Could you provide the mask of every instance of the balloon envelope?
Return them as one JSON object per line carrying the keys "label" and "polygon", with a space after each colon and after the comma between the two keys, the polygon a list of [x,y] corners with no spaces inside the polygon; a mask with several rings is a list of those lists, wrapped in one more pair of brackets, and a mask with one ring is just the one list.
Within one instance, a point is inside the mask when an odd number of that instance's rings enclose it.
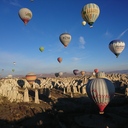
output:
{"label": "balloon envelope", "polygon": [[28,83],[32,85],[35,80],[36,80],[37,76],[33,73],[28,73],[26,76],[26,81],[27,79]]}
{"label": "balloon envelope", "polygon": [[100,12],[99,6],[94,3],[88,3],[90,4],[86,4],[82,9],[81,13],[83,20],[87,22],[90,26],[91,28],[93,24],[95,21],[96,21],[99,16]]}
{"label": "balloon envelope", "polygon": [[24,23],[25,25],[30,21],[32,17],[32,13],[31,10],[30,10],[27,8],[22,8],[18,11],[20,12],[18,13],[20,18]]}
{"label": "balloon envelope", "polygon": [[86,21],[82,21],[82,25],[85,26],[86,25]]}
{"label": "balloon envelope", "polygon": [[105,108],[113,97],[115,92],[115,88],[113,83],[107,79],[103,78],[96,78],[91,80],[87,83],[86,90],[87,93],[89,98],[94,101],[99,108],[100,112],[101,115],[102,113],[103,115],[104,111]]}
{"label": "balloon envelope", "polygon": [[61,43],[66,47],[67,47],[71,40],[71,35],[67,33],[62,33],[59,37]]}
{"label": "balloon envelope", "polygon": [[98,73],[99,70],[98,69],[94,69],[94,72],[97,73]]}
{"label": "balloon envelope", "polygon": [[12,73],[13,72],[16,70],[12,69]]}
{"label": "balloon envelope", "polygon": [[116,55],[117,58],[124,49],[125,47],[125,42],[124,42],[120,40],[112,40],[109,44],[109,48],[111,51],[112,52]]}
{"label": "balloon envelope", "polygon": [[63,74],[63,72],[59,72],[59,76],[62,76]]}
{"label": "balloon envelope", "polygon": [[40,47],[39,49],[42,53],[44,51],[44,47]]}
{"label": "balloon envelope", "polygon": [[60,57],[57,58],[57,59],[60,64],[62,62],[62,58]]}
{"label": "balloon envelope", "polygon": [[17,62],[13,62],[14,66],[16,63]]}
{"label": "balloon envelope", "polygon": [[82,71],[80,72],[83,77],[85,75],[85,71]]}
{"label": "balloon envelope", "polygon": [[74,69],[73,71],[74,75],[76,75],[80,72],[79,71],[78,69]]}

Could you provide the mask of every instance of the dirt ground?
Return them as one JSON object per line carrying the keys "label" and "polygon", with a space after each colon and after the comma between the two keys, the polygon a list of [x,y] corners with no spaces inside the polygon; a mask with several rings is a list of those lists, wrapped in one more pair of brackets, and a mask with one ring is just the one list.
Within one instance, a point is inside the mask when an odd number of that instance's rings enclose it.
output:
{"label": "dirt ground", "polygon": [[99,110],[98,108],[86,95],[78,94],[73,95],[73,98],[71,98],[70,94],[63,94],[63,92],[59,90],[53,89],[51,92],[51,97],[49,98],[45,96],[41,96],[40,104],[35,104],[34,102],[28,103],[10,103],[6,98],[2,98],[3,102],[0,105],[0,128],[128,128],[128,100],[126,97],[122,96],[115,96],[109,104],[105,109],[104,114],[99,114]]}

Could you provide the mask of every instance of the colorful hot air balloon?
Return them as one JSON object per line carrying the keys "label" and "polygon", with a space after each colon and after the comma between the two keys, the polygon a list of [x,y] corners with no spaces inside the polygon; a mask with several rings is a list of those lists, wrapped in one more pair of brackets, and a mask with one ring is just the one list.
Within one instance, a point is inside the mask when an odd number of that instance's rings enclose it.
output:
{"label": "colorful hot air balloon", "polygon": [[29,73],[26,75],[26,79],[31,86],[33,83],[37,78],[37,76],[33,73]]}
{"label": "colorful hot air balloon", "polygon": [[117,59],[118,57],[124,49],[125,47],[125,42],[124,42],[120,40],[112,40],[109,44],[109,48],[116,56]]}
{"label": "colorful hot air balloon", "polygon": [[85,71],[82,71],[80,72],[83,77],[85,75]]}
{"label": "colorful hot air balloon", "polygon": [[104,110],[113,97],[115,92],[115,88],[113,83],[107,79],[103,78],[96,78],[91,80],[87,83],[86,90],[87,94],[89,98],[95,102],[98,107],[100,112],[98,113],[103,114],[104,112]]}
{"label": "colorful hot air balloon", "polygon": [[85,26],[86,25],[86,21],[82,21],[82,25]]}
{"label": "colorful hot air balloon", "polygon": [[66,47],[67,47],[71,40],[71,35],[67,33],[62,33],[59,37],[60,40],[62,44]]}
{"label": "colorful hot air balloon", "polygon": [[99,70],[98,69],[94,69],[94,72],[97,73],[98,73]]}
{"label": "colorful hot air balloon", "polygon": [[57,60],[60,64],[62,62],[62,58],[60,57],[58,57]]}
{"label": "colorful hot air balloon", "polygon": [[79,70],[78,69],[74,69],[73,71],[74,75],[75,75],[79,74]]}
{"label": "colorful hot air balloon", "polygon": [[25,25],[30,21],[32,17],[32,13],[31,10],[30,10],[27,8],[22,8],[18,11],[20,12],[18,13],[20,18],[24,23]]}
{"label": "colorful hot air balloon", "polygon": [[39,49],[42,53],[44,51],[44,47],[40,47]]}
{"label": "colorful hot air balloon", "polygon": [[82,16],[82,17],[84,20],[85,21],[90,25],[91,28],[92,26],[99,16],[100,12],[99,6],[94,3],[90,3],[88,4],[87,4],[83,7],[81,12]]}

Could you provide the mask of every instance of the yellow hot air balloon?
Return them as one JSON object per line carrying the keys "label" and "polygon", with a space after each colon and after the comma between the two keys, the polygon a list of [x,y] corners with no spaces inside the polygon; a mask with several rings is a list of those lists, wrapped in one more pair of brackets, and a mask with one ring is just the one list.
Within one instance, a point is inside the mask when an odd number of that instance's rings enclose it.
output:
{"label": "yellow hot air balloon", "polygon": [[94,3],[88,3],[90,4],[86,4],[82,9],[81,13],[82,17],[84,20],[85,21],[90,25],[91,28],[92,26],[99,16],[100,12],[100,10],[99,6]]}
{"label": "yellow hot air balloon", "polygon": [[30,10],[27,8],[22,8],[20,9],[18,15],[19,13],[19,16],[24,23],[25,25],[30,21],[32,17],[32,13],[31,10]]}
{"label": "yellow hot air balloon", "polygon": [[85,26],[86,25],[86,21],[82,21],[82,25]]}
{"label": "yellow hot air balloon", "polygon": [[62,33],[59,37],[60,40],[62,44],[66,47],[67,47],[71,40],[71,35],[68,33]]}
{"label": "yellow hot air balloon", "polygon": [[39,49],[42,53],[44,51],[44,47],[40,47]]}

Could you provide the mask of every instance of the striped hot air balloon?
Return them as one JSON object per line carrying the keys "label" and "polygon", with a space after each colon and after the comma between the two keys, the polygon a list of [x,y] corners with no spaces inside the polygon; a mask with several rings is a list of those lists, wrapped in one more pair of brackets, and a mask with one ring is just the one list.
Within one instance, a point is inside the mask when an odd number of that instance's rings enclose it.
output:
{"label": "striped hot air balloon", "polygon": [[36,74],[32,73],[28,73],[26,76],[26,81],[27,79],[28,83],[32,85],[33,83],[37,78]]}
{"label": "striped hot air balloon", "polygon": [[109,48],[111,51],[112,52],[116,55],[117,59],[118,57],[124,49],[125,47],[125,42],[120,40],[112,40],[109,44]]}
{"label": "striped hot air balloon", "polygon": [[94,3],[88,3],[90,4],[86,4],[82,9],[81,13],[83,20],[87,22],[90,26],[91,28],[92,26],[99,16],[100,12],[100,10],[99,6]]}
{"label": "striped hot air balloon", "polygon": [[89,98],[95,102],[99,109],[99,113],[102,114],[104,113],[104,110],[109,103],[113,97],[115,92],[115,88],[113,83],[107,79],[103,78],[96,78],[91,80],[87,83],[86,90],[87,94]]}

